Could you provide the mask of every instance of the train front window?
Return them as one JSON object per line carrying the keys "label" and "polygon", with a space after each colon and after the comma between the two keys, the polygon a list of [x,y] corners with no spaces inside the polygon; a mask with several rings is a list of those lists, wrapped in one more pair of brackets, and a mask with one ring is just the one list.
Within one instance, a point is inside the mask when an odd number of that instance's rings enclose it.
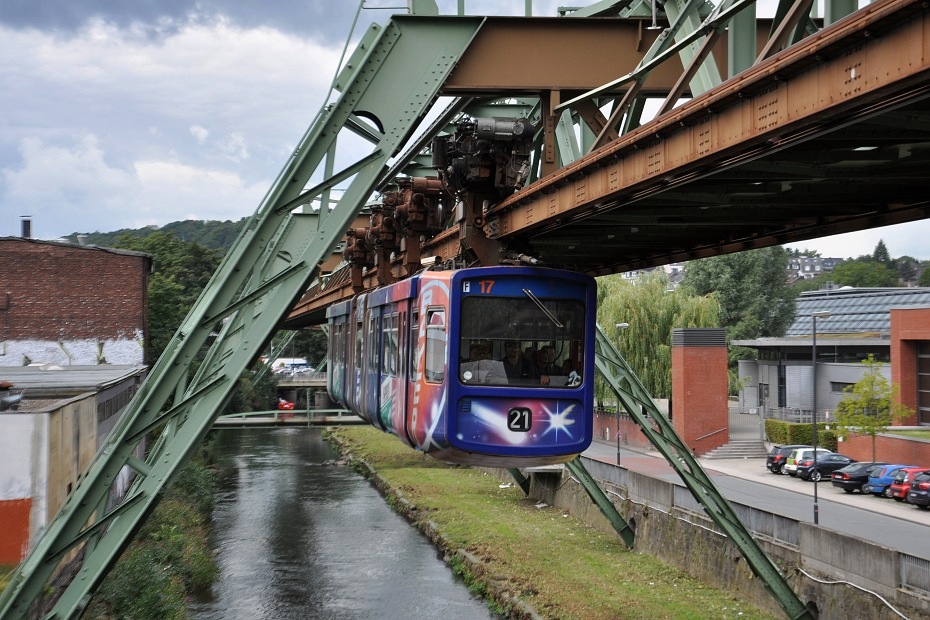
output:
{"label": "train front window", "polygon": [[459,380],[466,384],[514,385],[544,387],[580,386],[583,377],[584,345],[584,304],[577,300],[539,298],[530,291],[523,298],[493,297],[478,295],[464,297],[462,304],[459,350]]}

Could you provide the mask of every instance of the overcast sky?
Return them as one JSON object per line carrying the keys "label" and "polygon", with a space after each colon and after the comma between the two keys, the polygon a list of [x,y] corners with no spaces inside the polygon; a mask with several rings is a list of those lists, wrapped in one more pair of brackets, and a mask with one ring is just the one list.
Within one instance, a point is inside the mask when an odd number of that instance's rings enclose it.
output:
{"label": "overcast sky", "polygon": [[[358,5],[352,0],[278,0],[272,3],[243,0],[0,0],[0,236],[19,235],[22,215],[31,216],[33,237],[49,240],[75,232],[105,232],[188,219],[236,220],[253,212],[324,101]],[[870,253],[881,237],[892,255],[930,258],[930,223],[926,222],[855,234],[854,241],[817,240],[796,245],[840,257]],[[521,14],[524,0],[466,0],[467,13]],[[385,21],[393,10],[364,10],[360,22]],[[553,15],[558,1],[535,2],[535,15]],[[369,0],[365,6],[399,7],[407,2]],[[441,12],[455,12],[456,0],[440,0]]]}

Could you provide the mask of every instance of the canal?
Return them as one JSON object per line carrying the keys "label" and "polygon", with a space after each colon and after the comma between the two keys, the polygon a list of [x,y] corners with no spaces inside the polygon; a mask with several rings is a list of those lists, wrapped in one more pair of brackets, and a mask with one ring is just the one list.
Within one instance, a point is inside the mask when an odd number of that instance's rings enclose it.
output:
{"label": "canal", "polygon": [[346,465],[333,464],[338,455],[322,438],[320,429],[232,430],[219,431],[211,447],[219,469],[218,493],[214,516],[212,540],[221,574],[211,591],[189,604],[189,617],[199,619],[320,618],[339,620],[386,618],[430,619],[440,617],[463,619],[496,619],[483,602],[471,596],[464,584],[454,576],[428,540],[388,507],[383,498],[366,480]]}

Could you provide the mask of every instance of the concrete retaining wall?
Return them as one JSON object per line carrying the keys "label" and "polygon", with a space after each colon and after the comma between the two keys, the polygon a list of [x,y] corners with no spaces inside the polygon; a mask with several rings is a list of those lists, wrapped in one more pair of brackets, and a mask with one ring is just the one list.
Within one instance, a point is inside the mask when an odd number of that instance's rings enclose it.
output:
{"label": "concrete retaining wall", "polygon": [[[820,620],[859,618],[898,620],[902,617],[890,605],[911,620],[930,619],[930,591],[906,584],[930,584],[930,562],[831,530],[734,503],[734,509],[744,523],[749,523],[755,539],[786,576],[792,588],[804,602],[816,605]],[[696,510],[694,500],[683,486],[583,457],[585,466],[636,533],[634,550],[658,557],[717,587],[728,590],[777,615],[784,612],[759,579],[755,577],[739,551],[706,515]],[[530,495],[534,498],[567,510],[591,526],[610,534],[616,534],[609,522],[593,504],[581,485],[564,469],[561,480],[553,473],[533,475]],[[495,470],[503,481],[511,479],[507,470]]]}

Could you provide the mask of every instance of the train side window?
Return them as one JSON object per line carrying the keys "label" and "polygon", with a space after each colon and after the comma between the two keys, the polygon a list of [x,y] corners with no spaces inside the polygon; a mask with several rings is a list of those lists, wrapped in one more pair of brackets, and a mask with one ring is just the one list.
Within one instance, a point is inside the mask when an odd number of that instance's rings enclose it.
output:
{"label": "train side window", "polygon": [[369,311],[368,316],[368,370],[374,373],[378,371],[379,345],[379,330],[378,326],[380,317],[376,314],[374,314]]}
{"label": "train side window", "polygon": [[442,383],[444,379],[446,351],[446,321],[444,308],[427,309],[427,314],[425,358],[425,381],[433,383]]}
{"label": "train side window", "polygon": [[411,313],[410,326],[410,335],[408,340],[409,364],[409,371],[408,378],[413,379],[418,371],[416,358],[418,343],[418,309],[413,309]]}
{"label": "train side window", "polygon": [[357,320],[355,327],[355,348],[353,366],[360,372],[362,371],[363,363],[362,350],[363,352],[363,324],[361,320]]}
{"label": "train side window", "polygon": [[382,348],[382,373],[388,376],[396,376],[397,342],[397,313],[392,313],[384,316],[383,321]]}

